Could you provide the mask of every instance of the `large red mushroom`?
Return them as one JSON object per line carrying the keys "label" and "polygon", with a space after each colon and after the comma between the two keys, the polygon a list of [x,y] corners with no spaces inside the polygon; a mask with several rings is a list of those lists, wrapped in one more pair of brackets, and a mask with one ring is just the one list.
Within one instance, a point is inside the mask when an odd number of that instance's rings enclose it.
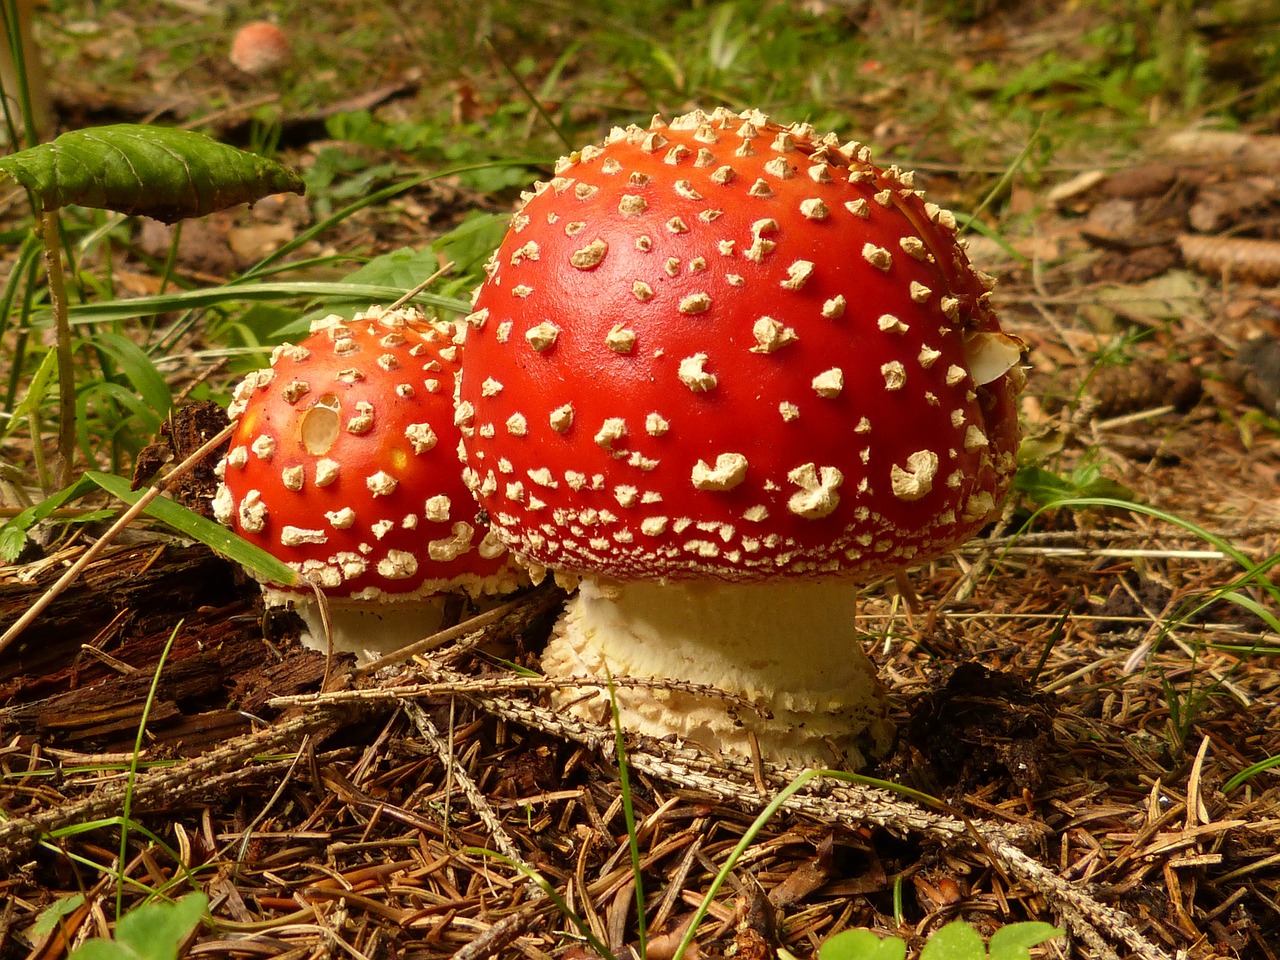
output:
{"label": "large red mushroom", "polygon": [[475,521],[476,507],[462,480],[457,458],[458,431],[453,422],[453,395],[458,362],[453,326],[425,319],[417,310],[373,307],[349,321],[335,315],[315,323],[306,340],[276,348],[269,368],[251,373],[237,388],[228,414],[239,423],[219,469],[223,480],[214,502],[215,515],[243,537],[285,562],[299,574],[299,587],[263,584],[268,605],[296,607],[309,627],[308,644],[325,650],[326,635],[314,586],[326,597],[335,650],[374,657],[428,635],[440,626],[447,596],[460,593],[476,598],[512,591],[521,581],[503,543]]}
{"label": "large red mushroom", "polygon": [[[873,165],[866,146],[816,134],[808,125],[778,126],[759,113],[719,111],[613,131],[603,146],[588,146],[559,161],[554,177],[525,195],[469,314],[458,408],[470,486],[500,535],[526,563],[581,583],[542,661],[549,676],[678,678],[674,689],[618,688],[623,723],[650,734],[675,733],[711,748],[746,751],[753,736],[765,754],[788,762],[859,764],[886,745],[885,701],[852,623],[859,586],[948,552],[990,521],[1014,474],[1021,344],[1002,333],[989,299],[993,281],[970,266],[950,213],[924,201],[909,172]],[[607,713],[607,698],[572,692],[580,710]],[[735,709],[689,683],[716,688],[739,700]]]}

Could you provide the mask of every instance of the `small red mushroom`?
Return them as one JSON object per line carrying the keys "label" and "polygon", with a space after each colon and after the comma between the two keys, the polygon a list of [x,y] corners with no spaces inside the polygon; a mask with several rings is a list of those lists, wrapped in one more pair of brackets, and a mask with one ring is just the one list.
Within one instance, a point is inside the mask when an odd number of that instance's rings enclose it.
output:
{"label": "small red mushroom", "polygon": [[292,54],[287,34],[277,24],[267,21],[255,21],[242,26],[234,36],[229,56],[231,63],[238,69],[253,76],[265,76],[278,73],[288,64]]}
{"label": "small red mushroom", "polygon": [[[718,110],[622,130],[559,161],[553,178],[525,195],[469,314],[458,408],[469,484],[501,536],[525,562],[582,582],[542,661],[549,675],[669,677],[715,687],[755,703],[760,715],[687,690],[618,690],[623,722],[649,734],[677,733],[712,748],[745,751],[753,735],[767,754],[787,761],[859,763],[884,746],[888,730],[882,693],[851,623],[859,585],[941,555],[973,535],[992,517],[1014,474],[1021,344],[1001,332],[989,298],[993,281],[969,265],[950,213],[924,201],[907,171],[873,165],[866,146],[816,134],[809,125],[778,126],[759,113]],[[602,715],[609,707],[601,694],[585,708]]]}
{"label": "small red mushroom", "polygon": [[264,583],[268,605],[295,605],[310,627],[310,644],[324,650],[325,635],[311,583],[327,596],[336,651],[385,653],[439,629],[446,594],[464,592],[476,597],[512,591],[521,582],[502,542],[475,523],[476,506],[462,481],[456,454],[459,436],[453,421],[453,396],[459,359],[451,325],[427,321],[418,311],[372,308],[349,321],[334,315],[316,323],[302,343],[277,347],[269,368],[252,373],[237,387],[229,413],[239,423],[219,469],[223,481],[214,502],[215,515],[240,535],[296,569],[303,584],[297,590]]}

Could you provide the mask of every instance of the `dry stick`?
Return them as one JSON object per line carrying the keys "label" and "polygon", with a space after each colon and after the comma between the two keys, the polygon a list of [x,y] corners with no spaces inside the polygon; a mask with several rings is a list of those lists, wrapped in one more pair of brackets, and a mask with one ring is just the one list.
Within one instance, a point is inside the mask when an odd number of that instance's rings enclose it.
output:
{"label": "dry stick", "polygon": [[400,704],[426,742],[437,754],[445,768],[449,770],[471,806],[489,831],[500,853],[524,870],[531,883],[533,869],[526,861],[482,792],[468,773],[456,763],[456,758],[449,744],[442,739],[434,723],[422,708],[412,700],[401,700]]}
{"label": "dry stick", "polygon": [[183,461],[162,480],[147,489],[134,504],[127,509],[96,542],[92,544],[70,568],[14,623],[0,637],[0,653],[22,633],[83,571],[116,537],[174,482],[189,472],[231,435],[237,425],[231,424],[205,443]]}
{"label": "dry stick", "polygon": [[205,793],[219,780],[239,778],[254,773],[255,767],[244,765],[256,755],[269,752],[291,741],[326,728],[332,723],[332,714],[316,711],[234,739],[221,747],[172,767],[138,777],[131,786],[126,781],[103,787],[87,798],[55,807],[27,817],[0,822],[0,866],[6,866],[37,844],[49,833],[60,828],[112,816],[120,811],[127,791],[132,789],[132,805],[135,812],[152,799],[171,804],[188,796]]}
{"label": "dry stick", "polygon": [[455,266],[454,261],[446,261],[440,268],[403,295],[387,308],[393,310],[403,307],[440,277],[452,270]]}
{"label": "dry stick", "polygon": [[[914,832],[953,844],[975,837],[1005,869],[1024,880],[1061,909],[1064,918],[1086,942],[1095,942],[1100,933],[1127,946],[1141,960],[1170,960],[1169,954],[1145,938],[1122,911],[1106,906],[1057,875],[1018,847],[1008,828],[989,822],[966,820],[924,809],[871,786],[843,784],[832,786],[824,783],[825,795],[795,794],[785,806],[826,822],[841,823],[855,830],[868,823],[904,832]],[[631,747],[627,762],[634,768],[682,786],[704,791],[725,801],[756,809],[773,800],[752,786],[748,764],[724,757],[711,761],[693,749],[674,749],[656,741],[644,748]],[[600,741],[594,725],[566,719],[554,712],[512,697],[469,696],[480,708],[536,729],[585,743]],[[765,768],[772,786],[781,788],[790,779],[786,772],[768,763]],[[726,772],[739,774],[733,780],[725,776]]]}

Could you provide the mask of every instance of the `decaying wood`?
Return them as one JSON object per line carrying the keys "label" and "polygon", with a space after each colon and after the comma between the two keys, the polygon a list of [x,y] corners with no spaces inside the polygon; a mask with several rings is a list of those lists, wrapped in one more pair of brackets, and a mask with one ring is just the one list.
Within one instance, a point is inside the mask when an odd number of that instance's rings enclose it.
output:
{"label": "decaying wood", "polygon": [[1262,284],[1280,284],[1280,241],[1193,234],[1183,234],[1178,237],[1178,245],[1187,264],[1195,270],[1210,276]]}
{"label": "decaying wood", "polygon": [[1163,143],[1166,150],[1190,163],[1220,167],[1228,164],[1243,174],[1280,174],[1280,136],[1220,130],[1190,129],[1170,135]]}

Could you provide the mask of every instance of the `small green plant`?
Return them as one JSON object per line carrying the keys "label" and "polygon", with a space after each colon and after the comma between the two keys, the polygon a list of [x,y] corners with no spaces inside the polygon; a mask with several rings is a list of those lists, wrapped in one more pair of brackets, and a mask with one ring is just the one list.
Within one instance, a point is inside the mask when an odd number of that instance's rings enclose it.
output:
{"label": "small green plant", "polygon": [[176,960],[180,948],[196,928],[207,908],[207,897],[197,892],[174,902],[152,902],[131,910],[120,919],[116,927],[114,940],[96,939],[85,942],[71,954],[70,960]]}
{"label": "small green plant", "polygon": [[1014,489],[1025,493],[1032,502],[1041,507],[1055,506],[1067,501],[1082,498],[1109,498],[1117,500],[1127,500],[1133,497],[1133,492],[1121,484],[1104,476],[1101,469],[1096,463],[1086,462],[1074,468],[1069,473],[1060,473],[1035,465],[1024,465],[1018,470],[1014,480]]}
{"label": "small green plant", "polygon": [[[1029,960],[1029,948],[1063,935],[1062,930],[1044,922],[1018,922],[1001,928],[993,934],[988,944],[984,944],[980,935],[973,927],[961,920],[955,920],[935,931],[920,952],[920,960]],[[902,939],[892,936],[881,938],[865,928],[843,931],[827,939],[819,948],[818,960],[903,960],[906,954],[906,944]]]}
{"label": "small green plant", "polygon": [[[73,361],[75,346],[69,319],[67,282],[64,273],[59,211],[70,205],[150,216],[168,223],[199,216],[280,191],[302,192],[302,179],[282,165],[216,142],[201,134],[175,129],[125,124],[64,133],[55,140],[0,158],[0,176],[20,184],[31,198],[38,239],[44,249],[50,307],[55,331],[59,401],[59,486],[71,484],[77,437],[78,401]],[[149,412],[153,418],[164,413],[170,397],[162,379],[143,352],[124,337],[101,338],[88,344],[91,351],[110,357],[123,370],[133,390],[116,383],[111,395],[137,412]],[[133,392],[142,396],[142,402],[133,403]]]}

